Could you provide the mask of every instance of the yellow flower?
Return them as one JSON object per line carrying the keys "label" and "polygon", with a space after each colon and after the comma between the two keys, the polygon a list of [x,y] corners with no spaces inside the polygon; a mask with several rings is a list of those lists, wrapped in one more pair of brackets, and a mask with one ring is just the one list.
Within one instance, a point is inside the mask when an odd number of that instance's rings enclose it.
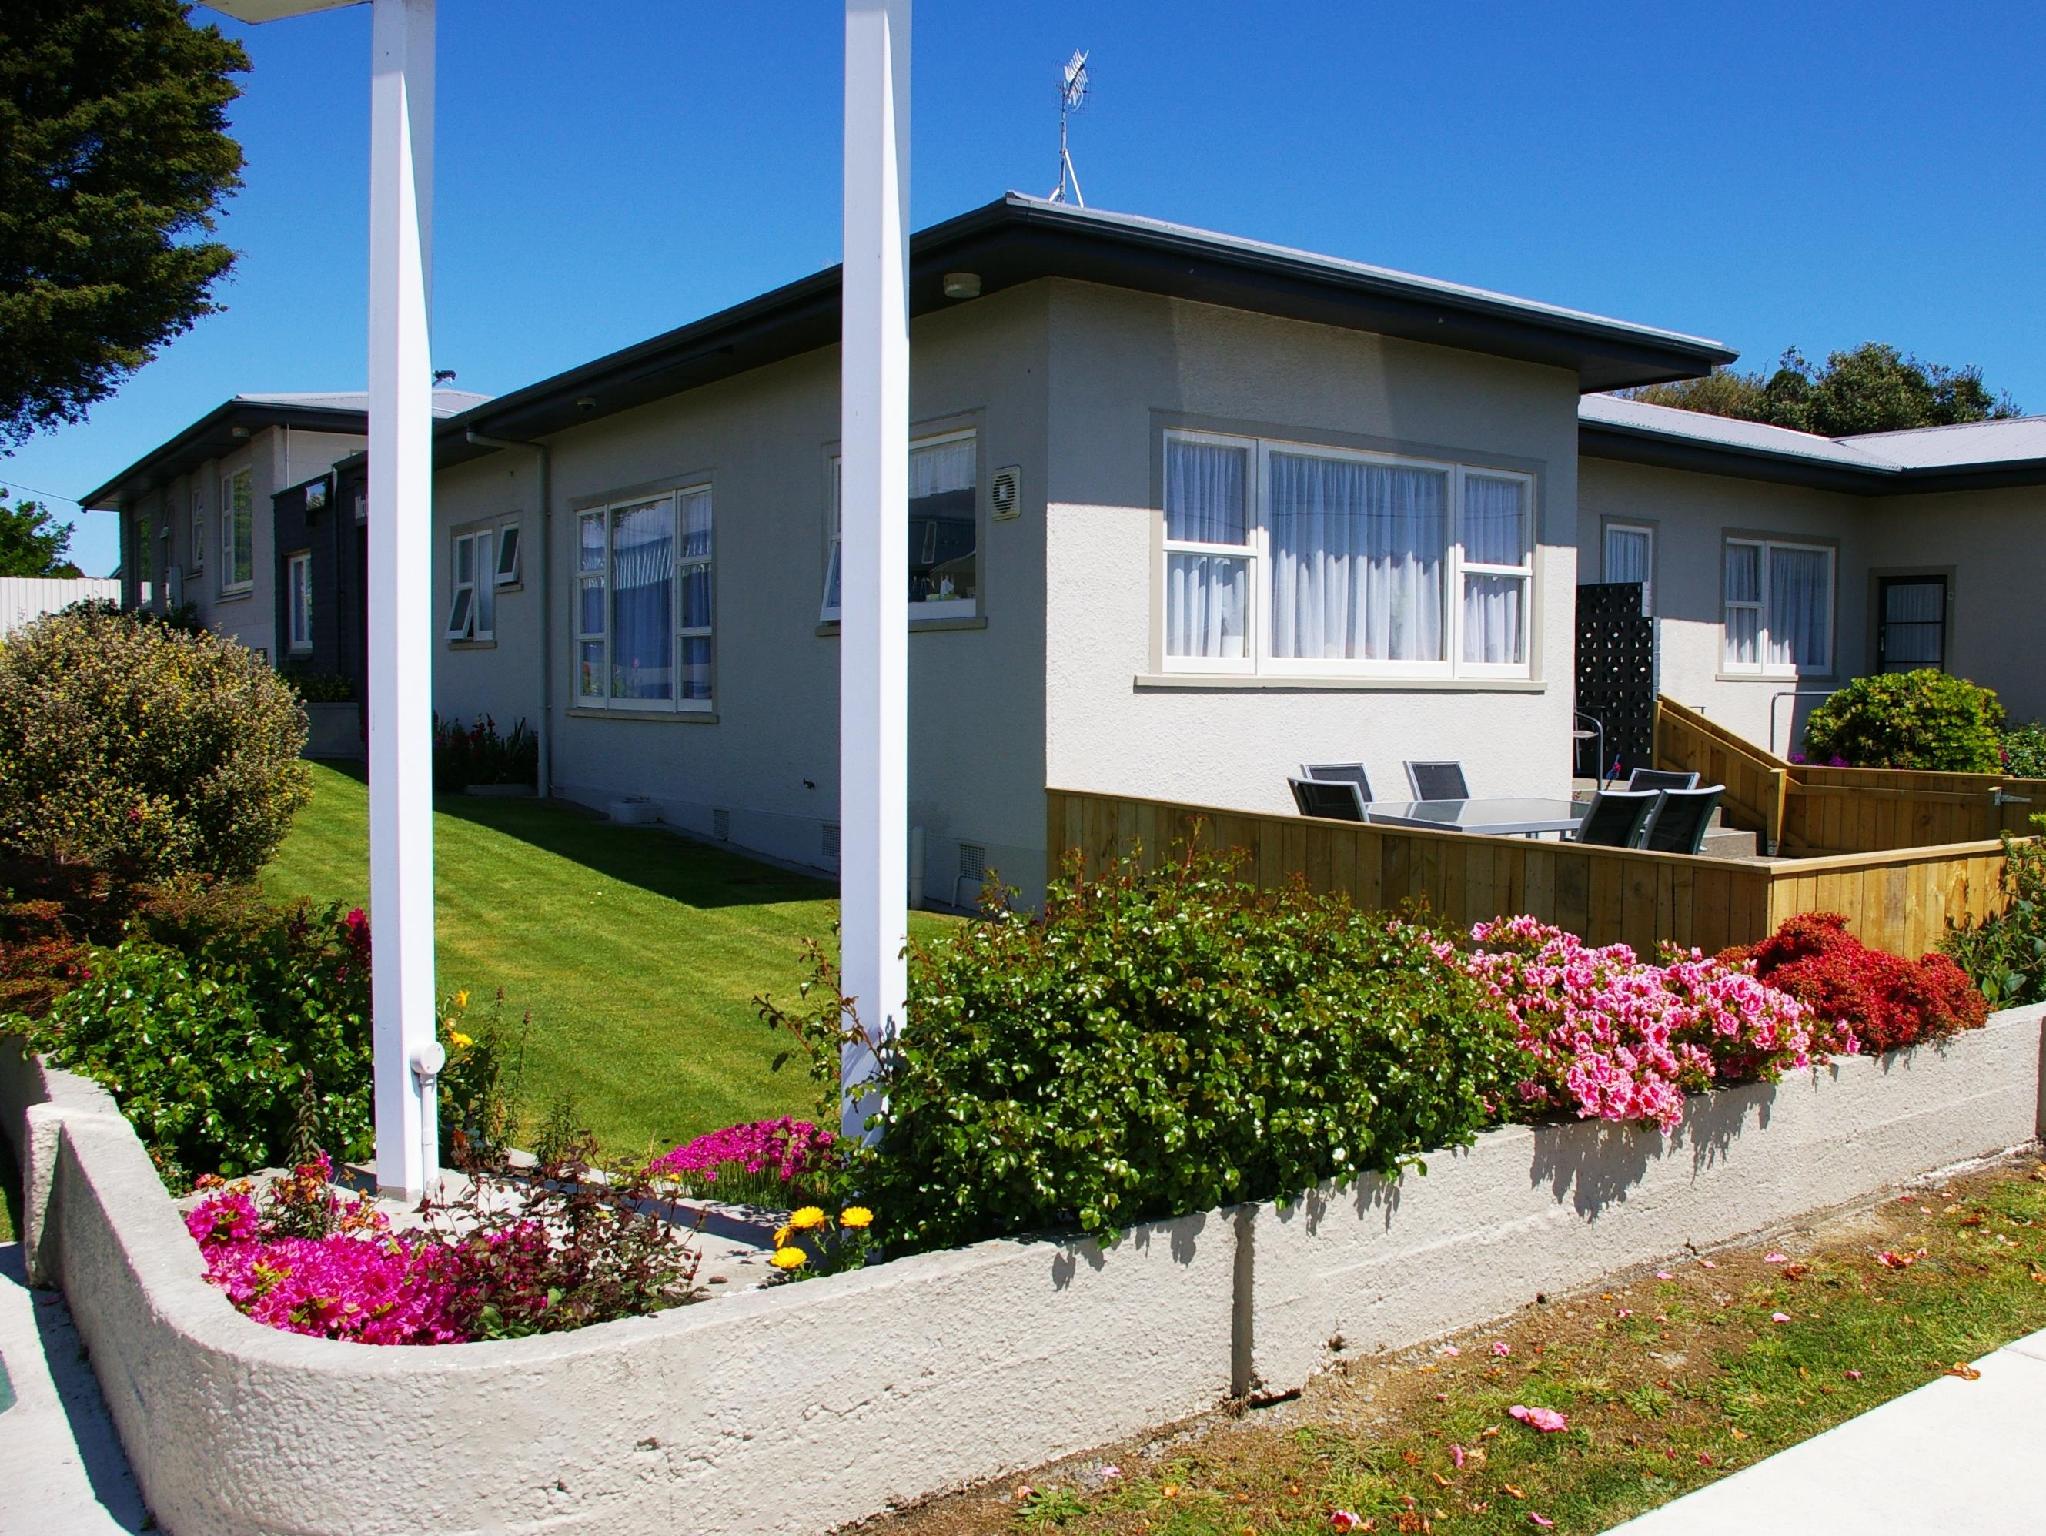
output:
{"label": "yellow flower", "polygon": [[874,1218],[870,1209],[858,1204],[844,1208],[839,1219],[842,1226],[851,1229],[863,1229],[871,1226]]}
{"label": "yellow flower", "polygon": [[824,1227],[828,1219],[824,1211],[819,1207],[812,1205],[797,1209],[790,1216],[789,1225],[800,1232]]}
{"label": "yellow flower", "polygon": [[466,989],[458,990],[455,995],[454,1000],[456,1008],[464,1010],[468,1007],[469,995]]}
{"label": "yellow flower", "polygon": [[449,1042],[456,1048],[466,1050],[472,1047],[474,1043],[472,1037],[458,1030],[451,1029],[449,1033]]}
{"label": "yellow flower", "polygon": [[777,1249],[784,1247],[791,1241],[794,1235],[794,1228],[789,1225],[783,1225],[774,1232],[774,1244]]}
{"label": "yellow flower", "polygon": [[779,1270],[792,1271],[803,1266],[807,1261],[807,1255],[799,1247],[781,1247],[771,1256],[770,1263]]}

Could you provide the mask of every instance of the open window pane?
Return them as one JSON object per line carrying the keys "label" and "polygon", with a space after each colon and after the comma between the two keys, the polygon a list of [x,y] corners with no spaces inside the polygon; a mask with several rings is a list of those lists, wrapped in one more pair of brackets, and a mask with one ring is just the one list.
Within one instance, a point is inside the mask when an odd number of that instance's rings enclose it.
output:
{"label": "open window pane", "polygon": [[1274,657],[1326,660],[1439,661],[1445,659],[1448,475],[1442,471],[1276,452],[1269,455],[1269,532],[1271,548],[1271,646]]}
{"label": "open window pane", "polygon": [[1249,562],[1241,557],[1174,552],[1167,555],[1166,655],[1238,661],[1248,656]]}
{"label": "open window pane", "polygon": [[674,698],[673,647],[675,512],[673,500],[665,498],[613,509],[611,525],[612,571],[610,634],[612,649],[612,699],[666,701]]}
{"label": "open window pane", "polygon": [[453,639],[467,638],[471,632],[474,593],[472,589],[463,588],[455,591],[452,598],[446,630],[447,636]]}
{"label": "open window pane", "polygon": [[516,585],[521,580],[520,555],[520,531],[516,523],[504,527],[500,532],[495,574],[496,585]]}

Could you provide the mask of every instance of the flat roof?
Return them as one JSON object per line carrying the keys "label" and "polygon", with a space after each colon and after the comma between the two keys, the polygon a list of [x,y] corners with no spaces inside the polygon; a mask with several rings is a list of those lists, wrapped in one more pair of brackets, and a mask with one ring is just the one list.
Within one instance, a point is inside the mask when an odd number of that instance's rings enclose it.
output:
{"label": "flat roof", "polygon": [[2025,417],[1836,438],[1603,394],[1586,394],[1579,403],[1580,451],[1585,456],[1869,494],[1918,494],[1941,490],[2046,484],[2046,417]]}
{"label": "flat roof", "polygon": [[[1137,216],[1089,209],[1014,193],[913,235],[909,254],[912,315],[968,303],[943,296],[943,275],[960,269],[978,274],[983,296],[1044,277],[1064,277],[1350,328],[1572,369],[1583,391],[1609,389],[1697,376],[1737,355],[1717,341],[1395,270]],[[481,452],[462,441],[466,430],[507,438],[535,438],[839,341],[839,270],[836,266],[502,396],[444,425],[440,456],[450,462]]]}

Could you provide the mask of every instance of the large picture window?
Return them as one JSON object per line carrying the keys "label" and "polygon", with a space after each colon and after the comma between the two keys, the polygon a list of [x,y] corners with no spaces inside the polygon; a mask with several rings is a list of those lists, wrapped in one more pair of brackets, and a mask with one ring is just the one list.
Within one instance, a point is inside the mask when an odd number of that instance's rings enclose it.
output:
{"label": "large picture window", "polygon": [[1784,677],[1831,674],[1833,664],[1834,552],[1830,547],[1769,540],[1730,537],[1725,541],[1723,563],[1724,640],[1723,665],[1728,673]]}
{"label": "large picture window", "polygon": [[[914,440],[909,453],[908,546],[908,598],[911,618],[972,617],[978,612],[977,505],[978,471],[976,437],[971,429]],[[827,570],[822,618],[836,621],[840,616],[842,532],[842,461],[834,458]]]}
{"label": "large picture window", "polygon": [[714,621],[712,496],[708,486],[699,486],[587,508],[579,513],[574,617],[577,700],[583,707],[699,713],[711,709],[713,696]]}
{"label": "large picture window", "polygon": [[220,521],[222,544],[221,588],[225,592],[246,591],[252,586],[254,567],[254,529],[252,472],[245,467],[222,479]]}
{"label": "large picture window", "polygon": [[1521,474],[1275,441],[1175,431],[1165,436],[1163,481],[1162,652],[1167,670],[1305,675],[1526,677],[1530,674],[1533,577],[1532,478]]}

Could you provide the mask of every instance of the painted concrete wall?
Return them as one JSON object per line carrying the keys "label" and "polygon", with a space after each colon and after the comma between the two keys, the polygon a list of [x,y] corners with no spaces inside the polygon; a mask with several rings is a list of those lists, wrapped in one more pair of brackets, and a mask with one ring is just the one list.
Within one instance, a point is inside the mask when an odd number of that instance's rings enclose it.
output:
{"label": "painted concrete wall", "polygon": [[[542,623],[551,626],[554,792],[598,807],[627,796],[651,797],[665,822],[708,837],[721,810],[734,845],[826,870],[825,827],[837,819],[837,666],[836,628],[820,625],[838,408],[838,351],[831,347],[553,436],[547,556],[554,578],[543,618],[535,526],[527,529],[524,591],[499,597],[495,642],[487,646],[437,641],[434,699],[442,714],[541,720]],[[987,862],[1033,895],[1041,884],[1043,821],[1044,290],[1027,286],[914,322],[911,418],[919,430],[970,424],[978,431],[981,617],[964,628],[916,629],[911,636],[910,822],[925,829],[928,896],[951,898],[963,843],[986,849]],[[638,485],[710,482],[714,499],[715,709],[708,715],[629,717],[573,707],[575,505]],[[535,454],[510,448],[436,476],[435,602],[447,605],[452,535],[481,521],[531,517],[538,505]],[[1023,513],[1011,522],[989,520],[986,488],[996,467],[1022,468]]]}
{"label": "painted concrete wall", "polygon": [[[1579,468],[1579,570],[1581,581],[1602,580],[1603,530],[1608,521],[1648,524],[1656,529],[1653,597],[1661,691],[1761,746],[1770,744],[1773,706],[1777,750],[1794,747],[1803,719],[1818,699],[1775,698],[1787,690],[1828,690],[1872,667],[1874,645],[1868,576],[1878,502],[1861,496],[1586,457]],[[1835,665],[1829,672],[1792,678],[1728,675],[1723,666],[1723,541],[1729,532],[1785,536],[1836,546]]]}
{"label": "painted concrete wall", "polygon": [[2046,488],[2028,487],[1891,498],[1876,503],[1865,595],[1873,606],[1876,581],[1883,576],[1939,573],[1948,576],[1948,670],[1997,690],[2013,722],[2046,719],[2046,627],[2041,618],[2041,573],[2046,570]]}
{"label": "painted concrete wall", "polygon": [[[1062,281],[1053,288],[1047,671],[1047,774],[1054,785],[1269,810],[1291,810],[1285,779],[1304,760],[1365,760],[1378,795],[1404,794],[1404,758],[1461,758],[1477,794],[1563,794],[1568,788],[1577,512],[1577,380],[1570,372],[1120,290]],[[1538,511],[1533,682],[1418,686],[1410,682],[1308,687],[1157,686],[1149,683],[1163,430],[1176,425],[1251,432],[1335,445],[1395,449],[1534,473]]]}

